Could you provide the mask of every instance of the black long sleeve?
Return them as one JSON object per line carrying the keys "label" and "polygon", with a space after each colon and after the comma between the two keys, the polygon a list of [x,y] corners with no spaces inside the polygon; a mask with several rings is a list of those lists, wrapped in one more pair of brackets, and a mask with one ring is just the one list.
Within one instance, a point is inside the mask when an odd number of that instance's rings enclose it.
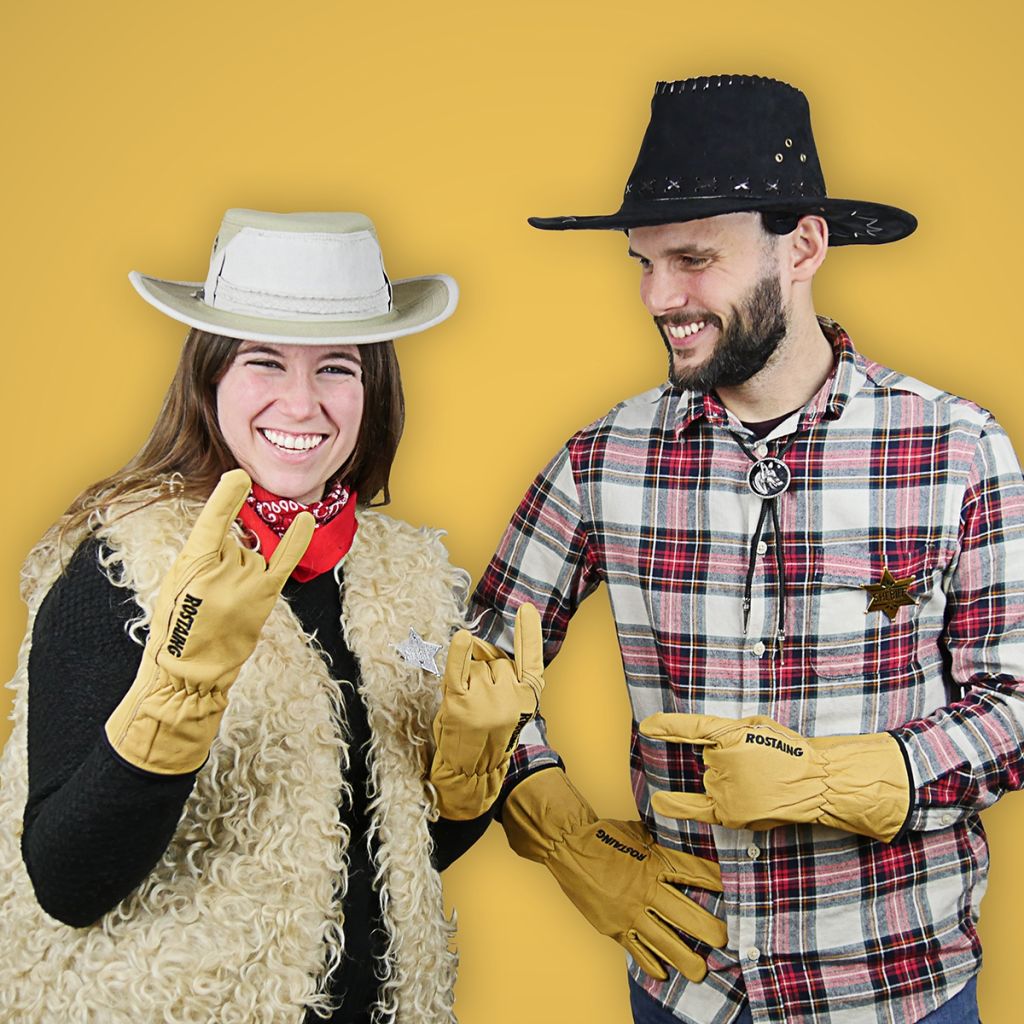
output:
{"label": "black long sleeve", "polygon": [[52,916],[76,927],[90,924],[135,889],[153,868],[170,842],[196,776],[162,776],[143,772],[117,758],[106,737],[103,725],[133,682],[143,651],[126,633],[126,624],[140,613],[129,591],[113,586],[99,568],[97,543],[84,543],[43,601],[35,621],[29,667],[28,746],[29,793],[24,817],[23,856],[41,906]]}
{"label": "black long sleeve", "polygon": [[477,818],[465,821],[456,821],[442,818],[430,823],[430,833],[434,845],[432,860],[437,871],[443,871],[462,855],[480,839],[493,819],[493,810],[489,810]]}

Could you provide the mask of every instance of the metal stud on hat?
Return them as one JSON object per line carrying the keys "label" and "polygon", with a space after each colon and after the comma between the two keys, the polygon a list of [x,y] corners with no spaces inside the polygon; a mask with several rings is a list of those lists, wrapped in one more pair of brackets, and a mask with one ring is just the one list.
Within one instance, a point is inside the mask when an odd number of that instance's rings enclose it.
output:
{"label": "metal stud on hat", "polygon": [[290,344],[357,344],[388,340],[426,330],[448,318],[456,309],[459,288],[451,277],[441,274],[391,281],[385,271],[383,257],[373,223],[364,214],[351,212],[305,213],[274,213],[234,208],[225,214],[215,240],[205,282],[169,281],[132,271],[128,278],[146,301],[178,321],[210,332],[236,338]]}

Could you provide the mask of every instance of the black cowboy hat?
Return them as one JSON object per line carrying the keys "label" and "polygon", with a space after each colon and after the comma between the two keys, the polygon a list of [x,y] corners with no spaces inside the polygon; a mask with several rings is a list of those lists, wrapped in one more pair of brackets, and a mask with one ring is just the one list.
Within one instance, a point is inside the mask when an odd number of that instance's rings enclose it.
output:
{"label": "black cowboy hat", "polygon": [[656,84],[651,119],[625,190],[622,206],[616,213],[602,216],[530,217],[530,225],[547,230],[620,229],[685,221],[742,211],[777,213],[772,230],[791,231],[797,216],[816,213],[828,222],[830,244],[878,244],[904,238],[916,229],[916,217],[901,209],[876,203],[828,198],[812,133],[808,103],[802,92],[788,84],[763,77],[734,75],[705,77]]}

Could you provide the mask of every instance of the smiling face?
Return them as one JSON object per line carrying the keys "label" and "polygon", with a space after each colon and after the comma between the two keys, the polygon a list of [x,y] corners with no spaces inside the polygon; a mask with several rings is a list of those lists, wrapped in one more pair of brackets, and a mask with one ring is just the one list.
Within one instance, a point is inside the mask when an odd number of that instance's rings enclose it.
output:
{"label": "smiling face", "polygon": [[217,416],[220,430],[237,463],[261,486],[276,495],[308,504],[322,498],[327,481],[339,470],[355,449],[363,413],[364,392],[359,349],[355,346],[274,345],[245,340],[216,388]]}
{"label": "smiling face", "polygon": [[743,384],[765,367],[786,336],[788,323],[775,251],[775,236],[766,236],[757,214],[739,213],[680,223],[630,229],[630,254],[642,265],[641,298],[653,317],[669,353],[669,377],[676,386],[706,391]]}

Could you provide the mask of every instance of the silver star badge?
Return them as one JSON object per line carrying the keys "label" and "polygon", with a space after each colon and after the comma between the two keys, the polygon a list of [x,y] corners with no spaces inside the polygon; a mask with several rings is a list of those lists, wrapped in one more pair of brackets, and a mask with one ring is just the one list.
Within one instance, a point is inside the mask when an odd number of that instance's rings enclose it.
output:
{"label": "silver star badge", "polygon": [[399,654],[407,664],[417,667],[439,677],[441,674],[434,659],[443,646],[425,641],[415,630],[410,628],[408,640],[403,643],[394,645]]}

